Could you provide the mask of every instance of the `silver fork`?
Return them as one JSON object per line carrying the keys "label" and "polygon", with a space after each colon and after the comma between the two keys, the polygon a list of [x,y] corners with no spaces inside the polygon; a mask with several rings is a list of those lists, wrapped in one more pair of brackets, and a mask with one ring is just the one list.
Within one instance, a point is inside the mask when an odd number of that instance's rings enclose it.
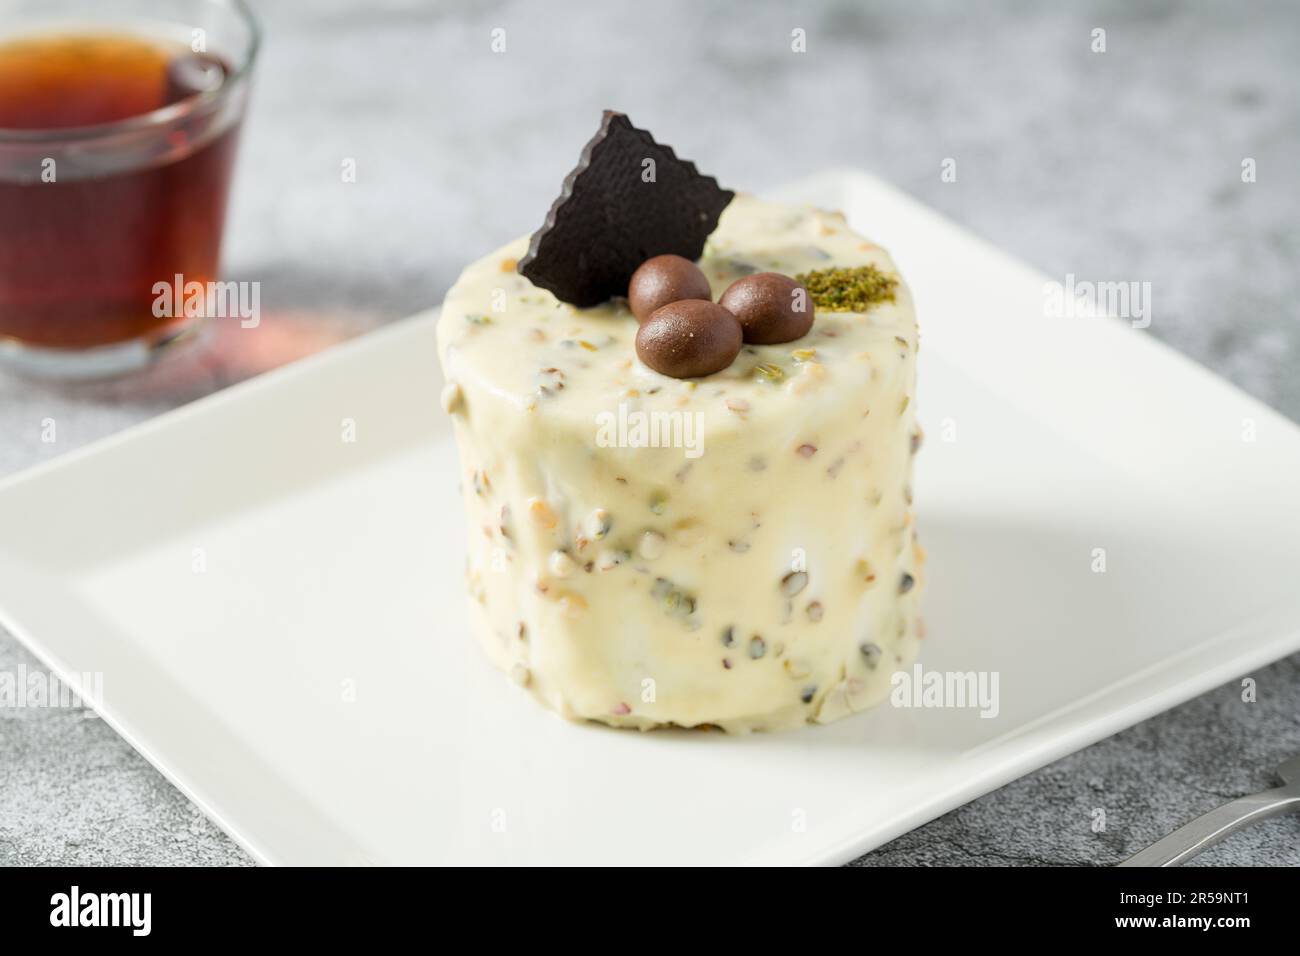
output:
{"label": "silver fork", "polygon": [[1204,814],[1119,865],[1126,867],[1176,866],[1181,864],[1203,850],[1242,828],[1265,818],[1300,808],[1300,755],[1283,763],[1276,772],[1283,781],[1283,786],[1240,798]]}

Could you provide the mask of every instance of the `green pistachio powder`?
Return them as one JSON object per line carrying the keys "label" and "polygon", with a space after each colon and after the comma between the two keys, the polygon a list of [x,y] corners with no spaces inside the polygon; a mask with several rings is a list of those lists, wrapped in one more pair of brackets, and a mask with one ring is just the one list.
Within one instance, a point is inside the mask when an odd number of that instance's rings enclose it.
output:
{"label": "green pistachio powder", "polygon": [[897,278],[883,273],[873,265],[851,268],[835,268],[804,273],[795,277],[797,281],[806,287],[816,308],[828,311],[863,312],[872,305],[884,301],[894,301]]}

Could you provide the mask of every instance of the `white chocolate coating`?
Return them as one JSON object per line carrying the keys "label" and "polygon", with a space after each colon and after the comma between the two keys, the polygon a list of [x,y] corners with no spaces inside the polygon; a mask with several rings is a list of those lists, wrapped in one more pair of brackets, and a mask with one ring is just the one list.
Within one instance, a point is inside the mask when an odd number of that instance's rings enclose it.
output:
{"label": "white chocolate coating", "polygon": [[[909,292],[900,279],[894,299],[861,313],[818,311],[810,334],[786,345],[745,346],[731,368],[699,380],[681,381],[647,369],[634,354],[636,321],[622,301],[578,311],[520,277],[512,266],[528,245],[522,238],[469,266],[448,294],[438,326],[439,353],[448,384],[443,400],[454,421],[469,528],[468,577],[474,626],[491,660],[564,716],[632,727],[715,725],[735,732],[830,721],[870,706],[889,694],[889,675],[915,658],[924,553],[916,542],[910,500],[917,329]],[[750,271],[798,272],[870,264],[897,276],[887,252],[850,231],[838,214],[780,206],[739,194],[723,215],[700,261],[717,298],[731,282]],[[656,424],[677,447],[651,447]]]}

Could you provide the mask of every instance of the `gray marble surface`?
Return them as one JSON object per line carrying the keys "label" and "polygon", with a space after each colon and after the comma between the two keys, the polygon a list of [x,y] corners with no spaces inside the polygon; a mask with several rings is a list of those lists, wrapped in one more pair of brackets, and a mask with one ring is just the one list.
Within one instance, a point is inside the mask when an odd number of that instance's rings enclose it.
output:
{"label": "gray marble surface", "polygon": [[[210,349],[126,382],[69,389],[39,387],[0,377],[0,473],[13,473],[241,379],[437,302],[462,264],[538,222],[604,106],[618,107],[732,185],[758,190],[837,163],[866,167],[1047,272],[1152,282],[1155,335],[1296,420],[1300,418],[1300,189],[1299,7],[1292,3],[687,3],[419,3],[409,0],[258,2],[268,36],[243,147],[227,243],[228,274],[262,282],[264,323],[255,335],[219,335]],[[1258,702],[1246,704],[1233,683],[1030,775],[866,855],[860,865],[1110,864],[1215,803],[1270,785],[1272,766],[1300,750],[1300,656],[1257,671]],[[249,859],[101,721],[59,711],[0,711],[0,864],[248,864]],[[1268,821],[1204,855],[1205,864],[1300,864],[1300,817]],[[0,634],[0,672],[36,663],[10,636]],[[959,160],[959,182],[939,181],[944,157]],[[807,30],[807,53],[790,52],[790,30]],[[490,30],[506,28],[506,53],[490,52]],[[1258,182],[1241,183],[1242,158],[1256,159]],[[1095,27],[1108,31],[1105,54],[1088,49]],[[58,442],[42,443],[40,422],[58,421]],[[1106,831],[1092,832],[1093,809],[1107,808]],[[357,161],[357,182],[340,181],[346,158]]]}

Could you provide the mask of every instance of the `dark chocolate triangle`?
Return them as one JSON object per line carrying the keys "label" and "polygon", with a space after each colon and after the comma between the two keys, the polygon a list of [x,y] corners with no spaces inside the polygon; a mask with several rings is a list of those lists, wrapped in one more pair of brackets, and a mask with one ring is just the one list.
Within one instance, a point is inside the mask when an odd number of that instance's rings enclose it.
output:
{"label": "dark chocolate triangle", "polygon": [[[672,253],[694,261],[701,256],[704,244],[734,193],[720,188],[714,178],[700,174],[693,163],[679,158],[671,147],[657,143],[647,131],[634,128],[625,114],[605,110],[599,131],[584,147],[578,166],[568,175],[541,228],[532,236],[528,252],[519,262],[518,271],[536,285],[554,293],[561,300],[579,307],[590,307],[626,293],[632,273],[649,257]],[[648,182],[647,160],[653,160],[653,178]]]}

